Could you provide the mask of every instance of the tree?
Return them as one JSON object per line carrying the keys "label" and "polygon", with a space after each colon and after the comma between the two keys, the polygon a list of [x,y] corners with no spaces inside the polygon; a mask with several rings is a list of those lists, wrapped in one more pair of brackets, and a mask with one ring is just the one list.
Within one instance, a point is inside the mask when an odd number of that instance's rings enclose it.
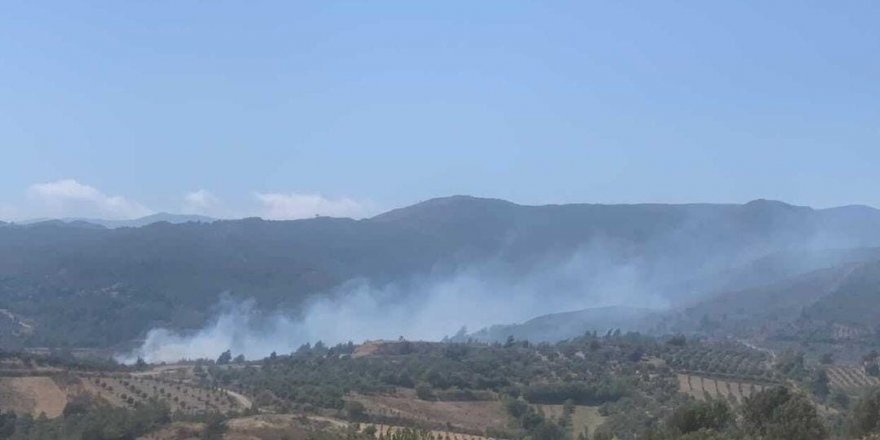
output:
{"label": "tree", "polygon": [[682,335],[677,335],[667,340],[667,344],[674,346],[682,347],[685,346],[687,341],[686,336]]}
{"label": "tree", "polygon": [[795,379],[802,379],[806,372],[804,360],[804,354],[801,352],[786,351],[780,355],[775,364],[776,369],[786,376]]}
{"label": "tree", "polygon": [[874,433],[880,432],[880,389],[875,389],[859,401],[853,410],[851,418],[851,433],[855,439]]}
{"label": "tree", "polygon": [[512,418],[519,419],[524,416],[527,412],[529,408],[527,403],[519,399],[507,398],[509,399],[505,399],[504,404],[505,408]]}
{"label": "tree", "polygon": [[822,440],[827,438],[827,433],[819,417],[815,407],[810,400],[801,394],[795,394],[785,387],[777,386],[759,392],[748,397],[743,406],[743,420],[746,431],[753,436],[760,438],[778,440]]}
{"label": "tree", "polygon": [[813,393],[819,398],[824,400],[830,393],[829,379],[827,374],[825,370],[819,370],[811,382],[810,387]]}
{"label": "tree", "polygon": [[320,356],[324,356],[327,352],[327,348],[323,341],[318,340],[314,345],[312,349],[312,352]]}
{"label": "tree", "polygon": [[531,438],[535,440],[562,440],[567,437],[567,433],[564,428],[555,423],[547,421],[541,424],[536,428],[531,431]]}
{"label": "tree", "polygon": [[432,387],[428,384],[424,383],[420,383],[415,387],[416,394],[419,399],[426,400],[433,400],[434,398]]}
{"label": "tree", "polygon": [[848,408],[850,404],[850,399],[848,395],[844,392],[837,390],[831,395],[831,401],[842,408]]}
{"label": "tree", "polygon": [[13,411],[9,410],[6,412],[0,413],[0,438],[6,439],[11,437],[15,433],[16,429],[16,425],[17,417]]}
{"label": "tree", "polygon": [[307,342],[307,343],[301,345],[294,353],[294,355],[301,356],[303,356],[308,355],[311,351],[311,344]]}
{"label": "tree", "polygon": [[725,429],[733,420],[733,415],[728,405],[723,401],[717,399],[705,402],[693,402],[676,409],[668,421],[668,425],[682,435],[701,430],[709,430],[720,431]]}
{"label": "tree", "polygon": [[366,413],[366,407],[362,402],[354,400],[348,400],[345,404],[345,410],[348,416],[352,420],[361,420],[365,417]]}
{"label": "tree", "polygon": [[230,363],[230,362],[232,358],[231,350],[226,350],[219,356],[216,362],[216,363],[221,365]]}
{"label": "tree", "polygon": [[148,368],[148,365],[142,357],[138,357],[134,367],[138,370],[144,370]]}
{"label": "tree", "polygon": [[225,420],[221,414],[211,414],[208,418],[204,431],[202,433],[202,439],[209,440],[221,439],[226,429],[226,425]]}

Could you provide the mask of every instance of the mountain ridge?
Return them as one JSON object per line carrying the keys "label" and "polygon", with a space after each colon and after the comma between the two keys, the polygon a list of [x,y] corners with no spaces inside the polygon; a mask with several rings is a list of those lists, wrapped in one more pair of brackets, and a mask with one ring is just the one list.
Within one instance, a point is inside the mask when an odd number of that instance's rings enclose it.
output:
{"label": "mountain ridge", "polygon": [[[74,226],[88,224],[111,229],[126,227],[141,227],[150,225],[156,223],[165,222],[173,224],[187,223],[191,222],[200,223],[210,223],[217,220],[210,217],[200,215],[180,214],[175,214],[164,212],[160,212],[142,217],[130,219],[109,219],[74,217],[68,217],[55,219],[49,218],[32,219],[19,222],[9,223],[25,226],[39,225],[49,223],[73,225]],[[5,224],[0,221],[0,225]]]}
{"label": "mountain ridge", "polygon": [[352,279],[380,289],[388,285],[401,286],[399,295],[427,295],[419,279],[447,280],[466,270],[487,278],[507,280],[493,298],[504,300],[507,290],[531,279],[533,293],[555,298],[575,297],[582,303],[623,281],[632,284],[620,288],[630,299],[650,294],[675,304],[697,298],[712,290],[739,284],[736,276],[721,277],[724,271],[781,252],[792,262],[753,272],[755,285],[772,279],[776,274],[810,270],[823,263],[805,258],[820,249],[880,245],[880,217],[874,209],[817,210],[776,202],[757,202],[749,204],[647,204],[625,205],[579,204],[528,206],[496,199],[459,196],[434,199],[362,220],[325,217],[286,221],[269,221],[256,218],[178,223],[159,222],[139,227],[102,228],[79,223],[50,222],[0,227],[0,306],[34,323],[34,333],[21,340],[22,344],[113,345],[140,338],[151,328],[198,329],[213,317],[210,307],[224,294],[240,299],[252,299],[263,309],[300,311],[310,299],[334,293]]}

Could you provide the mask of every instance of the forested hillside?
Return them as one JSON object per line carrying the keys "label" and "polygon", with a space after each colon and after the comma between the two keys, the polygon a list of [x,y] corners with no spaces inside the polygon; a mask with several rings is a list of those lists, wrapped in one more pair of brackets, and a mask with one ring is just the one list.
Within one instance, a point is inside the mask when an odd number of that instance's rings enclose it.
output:
{"label": "forested hillside", "polygon": [[[509,277],[560,266],[570,267],[582,279],[596,279],[622,268],[639,286],[674,304],[739,283],[751,286],[820,267],[844,257],[816,257],[822,249],[880,245],[880,212],[867,208],[814,209],[761,200],[743,205],[586,205],[523,206],[504,201],[459,196],[429,201],[362,220],[323,218],[293,221],[235,220],[185,224],[156,223],[141,227],[110,229],[84,222],[47,222],[28,225],[0,225],[0,298],[2,343],[47,346],[110,346],[135,339],[157,324],[173,328],[198,328],[213,314],[211,306],[222,295],[255,299],[260,307],[296,311],[307,297],[328,294],[347,281],[358,278],[376,286],[422,276],[441,277],[466,268],[483,267]],[[770,270],[750,270],[748,278],[731,269],[756,265]],[[557,286],[556,292],[579,288],[570,284]]]}

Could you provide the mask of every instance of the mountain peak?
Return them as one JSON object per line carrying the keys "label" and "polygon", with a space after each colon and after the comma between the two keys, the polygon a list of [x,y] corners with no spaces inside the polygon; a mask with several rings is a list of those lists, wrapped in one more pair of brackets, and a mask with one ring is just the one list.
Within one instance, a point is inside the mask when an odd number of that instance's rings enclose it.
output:
{"label": "mountain peak", "polygon": [[492,198],[484,198],[466,195],[454,195],[452,196],[435,198],[420,202],[406,207],[395,209],[373,217],[374,220],[383,221],[394,221],[409,218],[434,217],[442,217],[448,214],[456,213],[460,213],[466,210],[481,209],[490,210],[512,208],[520,205],[505,200]]}
{"label": "mountain peak", "polygon": [[757,199],[750,201],[743,205],[745,208],[764,209],[810,209],[807,207],[794,205],[781,201],[769,199],[765,199]]}

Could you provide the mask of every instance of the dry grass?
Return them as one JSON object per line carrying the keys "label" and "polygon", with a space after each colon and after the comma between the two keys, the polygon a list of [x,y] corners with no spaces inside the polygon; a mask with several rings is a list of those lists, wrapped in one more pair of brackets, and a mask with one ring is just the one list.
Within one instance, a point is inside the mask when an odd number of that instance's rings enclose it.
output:
{"label": "dry grass", "polygon": [[[322,420],[287,414],[262,414],[258,415],[230,419],[226,425],[227,429],[223,436],[224,440],[306,440],[311,437],[311,433],[320,430],[335,430],[341,432],[341,428],[347,427],[346,423],[334,420],[334,423],[330,423],[326,420]],[[203,438],[205,425],[201,423],[185,423],[177,422],[141,437],[142,440],[194,440]]]}
{"label": "dry grass", "polygon": [[50,377],[42,376],[33,376],[31,377],[13,377],[0,379],[0,406],[5,409],[10,409],[20,414],[30,414],[36,416],[42,413],[51,418],[60,416],[67,402],[67,396],[57,384]]}
{"label": "dry grass", "polygon": [[227,430],[223,437],[226,440],[305,440],[312,437],[312,433],[319,431],[331,431],[342,432],[348,427],[347,423],[339,420],[322,417],[308,417],[300,415],[284,414],[261,414],[253,416],[234,418],[227,422]]}

